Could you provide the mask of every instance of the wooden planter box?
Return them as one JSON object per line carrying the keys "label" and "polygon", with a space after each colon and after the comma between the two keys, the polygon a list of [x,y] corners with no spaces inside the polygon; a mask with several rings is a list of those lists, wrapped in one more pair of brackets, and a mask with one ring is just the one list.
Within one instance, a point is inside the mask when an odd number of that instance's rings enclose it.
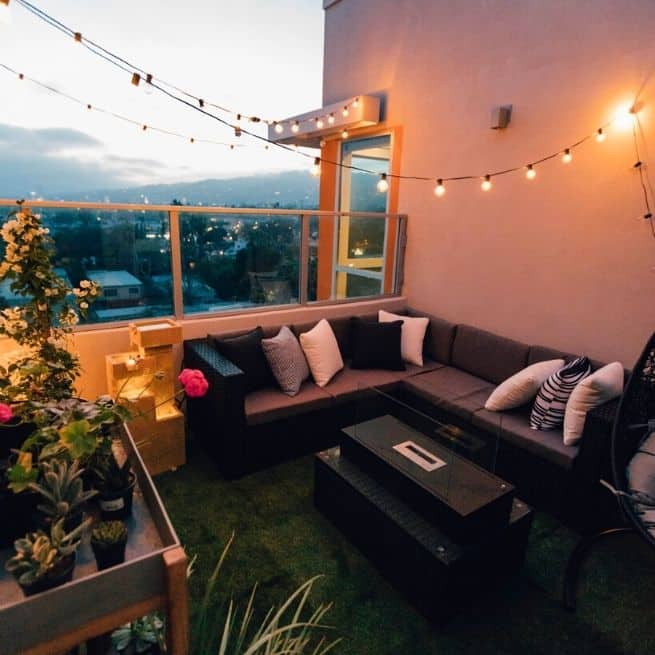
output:
{"label": "wooden planter box", "polygon": [[51,655],[66,651],[79,643],[112,630],[122,624],[159,609],[167,616],[168,653],[186,655],[188,647],[188,594],[186,574],[186,556],[158,494],[126,427],[123,437],[123,446],[137,477],[138,487],[135,491],[132,517],[126,521],[129,532],[125,563],[98,573],[87,534],[77,554],[77,563],[72,582],[28,598],[24,596],[16,581],[3,568],[13,550],[0,550],[0,651],[4,655]]}

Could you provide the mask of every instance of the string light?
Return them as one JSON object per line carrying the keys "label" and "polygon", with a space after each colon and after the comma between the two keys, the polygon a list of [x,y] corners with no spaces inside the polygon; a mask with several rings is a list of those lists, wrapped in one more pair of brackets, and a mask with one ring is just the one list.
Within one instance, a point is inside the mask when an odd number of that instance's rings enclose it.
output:
{"label": "string light", "polygon": [[345,129],[343,129],[341,133],[341,138],[345,140],[346,139],[348,138],[349,134],[347,130]]}
{"label": "string light", "polygon": [[446,190],[442,179],[438,179],[437,182],[434,192],[437,197],[441,197],[445,194]]}
{"label": "string light", "polygon": [[566,148],[561,158],[563,163],[567,164],[571,162],[573,157],[569,148]]}
{"label": "string light", "polygon": [[481,184],[481,190],[486,192],[487,191],[491,190],[492,186],[491,177],[488,173],[487,175],[485,175],[483,180]]}
{"label": "string light", "polygon": [[323,120],[319,117],[318,116],[315,120],[316,128],[318,129],[322,129],[324,126]]}
{"label": "string light", "polygon": [[132,75],[131,82],[135,87],[138,87],[140,83],[141,79],[141,77],[138,72],[137,74],[135,71]]}
{"label": "string light", "polygon": [[284,128],[282,124],[278,122],[274,122],[274,130],[277,134],[281,134],[283,132]]}
{"label": "string light", "polygon": [[319,157],[315,157],[314,162],[310,168],[310,172],[312,176],[317,177],[320,175],[321,169],[321,161]]}
{"label": "string light", "polygon": [[532,164],[528,164],[526,168],[526,172],[525,174],[527,179],[529,180],[533,180],[536,176],[536,170],[534,169]]}
{"label": "string light", "polygon": [[355,108],[357,108],[359,105],[359,98],[357,97],[352,103],[352,107]]}
{"label": "string light", "polygon": [[300,129],[299,122],[297,119],[292,125],[291,130],[294,133],[298,133],[299,129]]}
{"label": "string light", "polygon": [[335,121],[334,113],[330,113],[327,120],[328,120],[328,124],[332,125]]}
{"label": "string light", "polygon": [[342,111],[342,115],[343,117],[347,117],[349,115],[349,111],[348,106],[344,106]]}
{"label": "string light", "polygon": [[75,32],[74,35],[74,40],[79,43],[83,42],[82,41],[82,34],[79,32]]}
{"label": "string light", "polygon": [[0,26],[4,25],[8,25],[11,21],[11,12],[9,4],[10,0],[0,0]]}
{"label": "string light", "polygon": [[598,143],[605,141],[606,137],[606,135],[602,128],[598,128],[595,138]]}
{"label": "string light", "polygon": [[379,180],[377,184],[377,190],[381,193],[383,193],[387,191],[389,187],[389,184],[387,180],[387,175],[386,173],[382,173]]}

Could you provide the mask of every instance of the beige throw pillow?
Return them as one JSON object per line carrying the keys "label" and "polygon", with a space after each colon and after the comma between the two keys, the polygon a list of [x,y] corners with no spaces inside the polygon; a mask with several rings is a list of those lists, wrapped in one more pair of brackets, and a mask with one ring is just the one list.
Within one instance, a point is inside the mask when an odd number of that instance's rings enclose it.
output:
{"label": "beige throw pillow", "polygon": [[544,381],[565,365],[565,359],[555,359],[535,363],[520,371],[503,382],[494,390],[485,403],[485,409],[492,411],[503,411],[519,407],[533,400]]}
{"label": "beige throw pillow", "polygon": [[299,340],[315,382],[320,387],[325,387],[335,374],[343,368],[344,364],[335,335],[327,319],[321,319],[317,325],[309,331],[301,334]]}
{"label": "beige throw pillow", "polygon": [[429,322],[429,318],[419,317],[412,317],[390,313],[380,309],[378,317],[379,322],[388,322],[403,321],[401,328],[401,354],[403,361],[419,366],[423,366],[423,347],[425,335]]}
{"label": "beige throw pillow", "polygon": [[583,380],[576,386],[566,404],[563,433],[564,444],[569,446],[576,445],[582,437],[587,413],[596,406],[620,396],[623,391],[624,377],[623,365],[619,362],[613,362],[599,369]]}

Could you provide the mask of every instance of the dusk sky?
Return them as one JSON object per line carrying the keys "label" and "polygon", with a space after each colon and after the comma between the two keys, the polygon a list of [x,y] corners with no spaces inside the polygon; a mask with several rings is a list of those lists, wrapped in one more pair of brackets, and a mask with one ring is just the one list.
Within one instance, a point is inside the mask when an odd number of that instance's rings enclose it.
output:
{"label": "dusk sky", "polygon": [[[231,150],[218,146],[187,142],[134,127],[80,107],[0,70],[0,197],[14,197],[34,191],[38,194],[193,180],[307,167],[307,159],[272,148],[266,152],[262,143],[244,136],[237,142],[230,129],[166,98],[156,91],[150,94],[131,85],[129,75],[111,66],[12,2],[9,25],[0,25],[0,62],[88,102],[158,127],[203,138],[244,144],[248,146]],[[201,97],[241,112],[273,119],[282,118],[321,106],[323,15],[320,0],[186,0],[182,2],[70,0],[37,0],[37,6],[91,39],[158,76]]]}

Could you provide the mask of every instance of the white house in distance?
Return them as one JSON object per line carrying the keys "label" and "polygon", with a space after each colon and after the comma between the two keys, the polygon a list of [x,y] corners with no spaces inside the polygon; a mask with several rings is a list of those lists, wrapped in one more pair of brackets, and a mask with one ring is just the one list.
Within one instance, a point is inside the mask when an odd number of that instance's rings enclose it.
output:
{"label": "white house in distance", "polygon": [[127,271],[123,270],[91,270],[87,272],[87,278],[101,286],[101,292],[100,299],[104,301],[108,307],[114,307],[135,305],[140,303],[143,297],[143,285],[140,280]]}

